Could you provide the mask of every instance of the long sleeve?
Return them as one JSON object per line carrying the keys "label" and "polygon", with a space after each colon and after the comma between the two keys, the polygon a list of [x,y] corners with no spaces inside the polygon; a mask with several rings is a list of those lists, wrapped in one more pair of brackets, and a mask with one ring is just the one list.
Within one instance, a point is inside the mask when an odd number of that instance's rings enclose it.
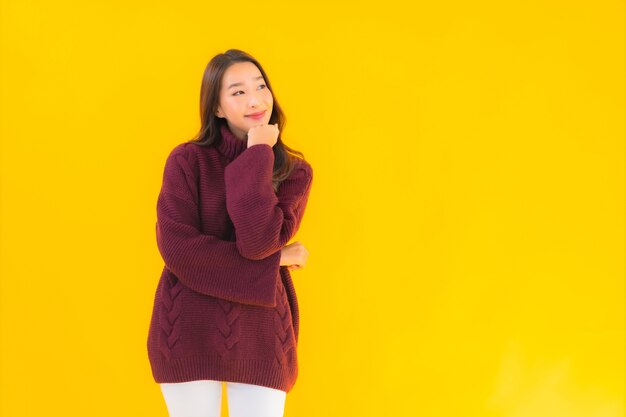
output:
{"label": "long sleeve", "polygon": [[243,257],[238,250],[236,242],[224,241],[215,236],[201,233],[195,173],[191,168],[185,149],[179,146],[172,151],[166,162],[163,177],[163,184],[157,202],[157,214],[156,233],[158,248],[167,268],[186,286],[195,291],[207,295],[241,303],[269,307],[276,307],[275,290],[279,273],[280,251],[262,260],[253,260]]}
{"label": "long sleeve", "polygon": [[255,260],[263,259],[280,250],[295,234],[299,228],[304,214],[312,183],[313,172],[311,167],[305,160],[298,164],[287,179],[282,182],[276,194],[272,186],[272,174],[274,162],[273,148],[266,144],[258,144],[248,148],[226,167],[225,172],[226,200],[227,210],[235,228],[237,248],[244,257]]}

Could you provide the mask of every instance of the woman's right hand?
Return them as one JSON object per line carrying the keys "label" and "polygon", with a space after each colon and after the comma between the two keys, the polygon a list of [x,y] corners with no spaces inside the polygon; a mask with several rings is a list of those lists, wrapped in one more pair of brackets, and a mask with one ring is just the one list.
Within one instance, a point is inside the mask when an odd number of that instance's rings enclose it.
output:
{"label": "woman's right hand", "polygon": [[280,266],[288,266],[289,270],[301,269],[305,266],[309,253],[307,249],[299,242],[297,241],[285,246],[281,249],[281,253]]}
{"label": "woman's right hand", "polygon": [[279,135],[278,123],[274,124],[266,125],[263,124],[255,126],[250,129],[247,134],[247,146],[248,148],[254,145],[259,144],[266,144],[272,147],[277,143],[277,139]]}

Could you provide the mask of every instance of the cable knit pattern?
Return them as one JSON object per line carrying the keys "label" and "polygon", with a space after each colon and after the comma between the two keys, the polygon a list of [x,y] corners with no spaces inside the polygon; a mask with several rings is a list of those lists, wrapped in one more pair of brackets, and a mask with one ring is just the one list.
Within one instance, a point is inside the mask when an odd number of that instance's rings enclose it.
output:
{"label": "cable knit pattern", "polygon": [[275,353],[277,361],[281,364],[286,360],[290,350],[296,347],[292,327],[292,322],[291,315],[289,311],[289,305],[286,297],[286,293],[282,283],[278,283],[279,292],[278,299],[283,301],[277,303],[277,307],[275,309],[275,328],[277,336],[275,347]]}
{"label": "cable knit pattern", "polygon": [[226,357],[230,352],[233,347],[240,339],[241,335],[239,323],[239,319],[241,312],[240,305],[236,303],[232,303],[224,300],[218,299],[218,303],[220,307],[219,313],[217,314],[216,321],[218,328],[223,339],[218,344],[218,348],[221,356]]}
{"label": "cable knit pattern", "polygon": [[179,319],[182,306],[180,294],[182,290],[182,286],[176,278],[169,275],[166,279],[162,299],[159,322],[161,331],[160,348],[161,353],[167,358],[171,358],[173,349],[178,346],[180,335]]}
{"label": "cable knit pattern", "polygon": [[271,181],[274,162],[273,147],[261,143],[248,148],[246,142],[237,138],[224,123],[220,128],[220,141],[210,146],[202,146],[195,143],[182,143],[173,148],[165,162],[162,186],[156,202],[156,243],[164,265],[156,291],[147,342],[148,355],[154,379],[157,383],[190,381],[204,379],[249,383],[287,391],[292,389],[298,374],[296,349],[299,325],[298,303],[290,271],[280,264],[280,251],[295,235],[303,218],[313,178],[312,168],[306,161],[299,159],[290,176],[274,191]]}

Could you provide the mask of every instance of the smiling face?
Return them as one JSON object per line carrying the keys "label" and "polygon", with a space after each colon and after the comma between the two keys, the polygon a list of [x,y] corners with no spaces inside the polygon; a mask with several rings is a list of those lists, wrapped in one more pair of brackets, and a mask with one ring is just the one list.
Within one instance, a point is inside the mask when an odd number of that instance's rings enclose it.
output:
{"label": "smiling face", "polygon": [[[264,124],[268,124],[272,113],[273,103],[273,96],[266,84],[260,71],[253,62],[238,62],[227,68],[223,75],[218,107],[215,114],[220,118],[225,118],[230,129],[238,138],[244,140],[250,128]],[[251,114],[266,111],[260,118],[251,118]]]}

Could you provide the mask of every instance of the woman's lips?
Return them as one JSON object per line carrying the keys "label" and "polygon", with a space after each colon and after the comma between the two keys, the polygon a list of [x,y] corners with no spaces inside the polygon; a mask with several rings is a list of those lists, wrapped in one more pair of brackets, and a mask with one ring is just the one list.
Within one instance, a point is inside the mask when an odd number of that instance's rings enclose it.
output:
{"label": "woman's lips", "polygon": [[264,115],[266,111],[261,112],[245,116],[255,119],[261,119]]}

